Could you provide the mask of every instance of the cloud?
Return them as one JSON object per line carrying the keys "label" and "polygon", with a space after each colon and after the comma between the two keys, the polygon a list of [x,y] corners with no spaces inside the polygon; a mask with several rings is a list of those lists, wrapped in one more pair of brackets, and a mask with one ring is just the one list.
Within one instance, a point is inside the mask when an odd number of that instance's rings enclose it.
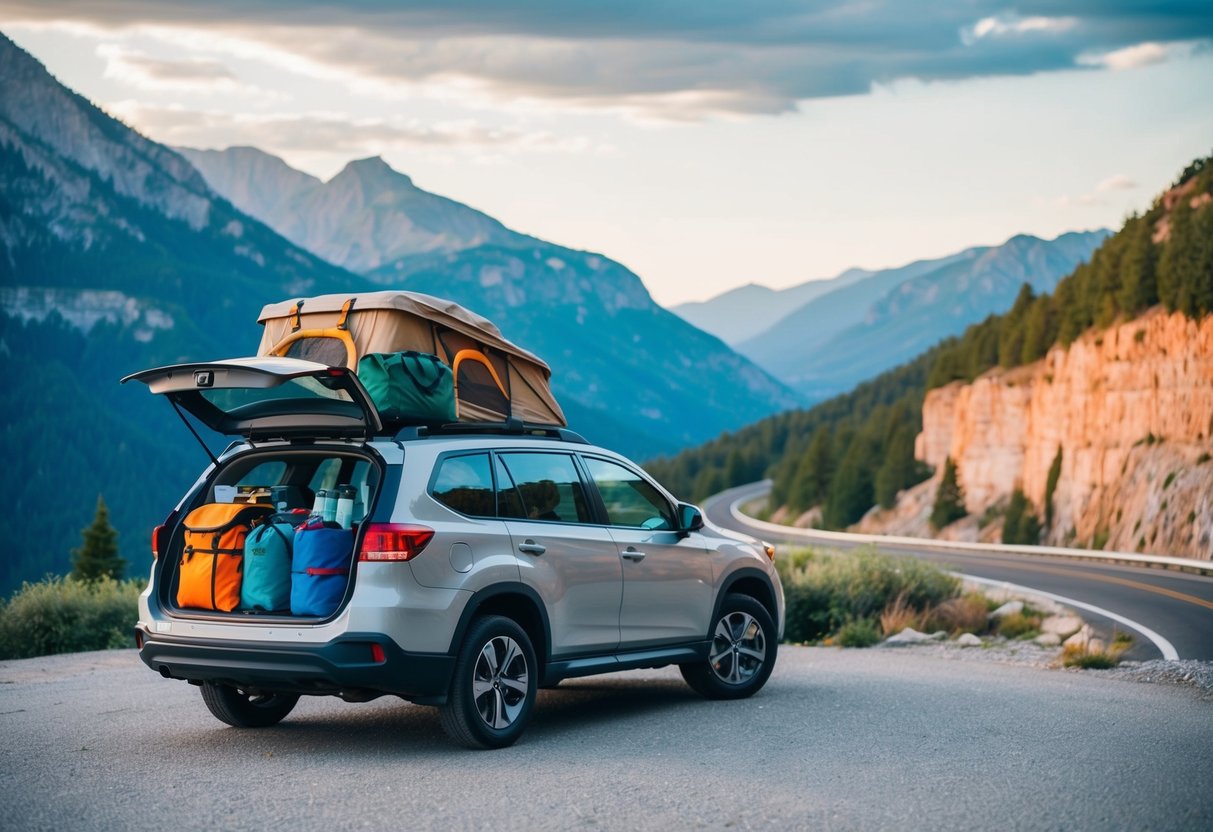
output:
{"label": "cloud", "polygon": [[1075,196],[1065,195],[1056,198],[1053,203],[1060,208],[1085,207],[1108,204],[1110,192],[1125,190],[1130,190],[1138,188],[1138,183],[1125,174],[1115,174],[1104,179],[1097,183],[1092,191]]}
{"label": "cloud", "polygon": [[228,112],[191,110],[181,107],[148,107],[132,100],[112,105],[112,111],[126,122],[168,144],[198,147],[222,147],[245,144],[288,152],[293,151],[314,152],[322,149],[340,155],[373,155],[386,151],[424,148],[447,149],[456,147],[477,149],[499,153],[609,153],[609,147],[582,136],[560,136],[544,131],[528,131],[507,127],[493,127],[466,120],[431,123],[402,118],[353,120],[339,113],[313,113],[302,115],[234,115]]}
{"label": "cloud", "polygon": [[111,43],[103,43],[97,47],[96,53],[105,63],[104,76],[140,90],[184,91],[208,94],[233,94],[266,95],[269,93],[252,85],[240,82],[228,68],[218,61],[199,58],[188,58],[180,60],[163,60]]}
{"label": "cloud", "polygon": [[970,45],[983,38],[997,38],[1038,33],[1050,34],[1066,32],[1075,28],[1078,24],[1077,17],[1051,17],[1043,16],[1021,17],[1014,13],[1006,13],[984,18],[978,21],[972,26],[962,30],[961,37],[963,42]]}
{"label": "cloud", "polygon": [[[205,55],[237,54],[301,76],[337,79],[398,97],[418,93],[468,97],[475,102],[529,101],[541,106],[609,109],[649,118],[693,119],[716,115],[774,114],[791,110],[806,99],[864,93],[902,78],[935,81],[1082,68],[1119,69],[1176,57],[1175,43],[1208,43],[1213,37],[1213,16],[1206,0],[1144,4],[1130,0],[1023,0],[1011,7],[1006,0],[955,0],[930,4],[877,0],[750,0],[744,3],[715,3],[698,0],[618,0],[608,3],[571,3],[554,0],[477,0],[347,1],[299,0],[286,16],[276,0],[6,0],[5,22],[157,32]],[[145,81],[167,68],[126,66]]]}
{"label": "cloud", "polygon": [[1098,192],[1106,192],[1116,190],[1124,190],[1137,188],[1138,184],[1128,176],[1123,174],[1116,174],[1101,181],[1097,185],[1095,190]]}

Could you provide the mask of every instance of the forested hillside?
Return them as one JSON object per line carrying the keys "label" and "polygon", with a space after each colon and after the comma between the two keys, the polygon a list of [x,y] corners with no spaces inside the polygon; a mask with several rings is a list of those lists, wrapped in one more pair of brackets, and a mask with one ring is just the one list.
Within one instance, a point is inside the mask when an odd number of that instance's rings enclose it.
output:
{"label": "forested hillside", "polygon": [[647,467],[680,497],[698,500],[721,489],[769,476],[774,480],[772,505],[785,505],[795,512],[822,505],[822,526],[839,529],[857,521],[873,504],[891,505],[898,490],[925,479],[931,472],[914,459],[914,440],[922,427],[922,402],[926,391],[957,379],[970,380],[993,367],[1026,364],[1041,358],[1055,344],[1068,344],[1090,327],[1105,327],[1120,319],[1133,317],[1157,304],[1197,319],[1213,310],[1213,156],[1193,162],[1145,214],[1129,217],[1121,230],[1104,242],[1091,259],[1060,282],[1052,294],[1035,295],[1026,284],[1011,311],[970,327],[962,336],[946,340],[915,359],[843,395],[806,410],[780,414],[676,456],[651,461]]}

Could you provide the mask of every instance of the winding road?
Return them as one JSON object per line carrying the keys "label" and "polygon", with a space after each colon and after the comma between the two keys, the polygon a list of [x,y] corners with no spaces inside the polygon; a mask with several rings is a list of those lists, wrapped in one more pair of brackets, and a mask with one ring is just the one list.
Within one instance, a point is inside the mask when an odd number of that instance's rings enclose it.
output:
{"label": "winding road", "polygon": [[[875,545],[880,551],[896,555],[910,555],[937,562],[959,573],[988,581],[1009,583],[1057,596],[1062,602],[1076,607],[1082,616],[1106,636],[1115,630],[1132,632],[1136,643],[1126,656],[1138,659],[1169,658],[1213,660],[1213,577],[1163,569],[1044,556],[931,549],[929,541],[910,547],[881,543]],[[817,544],[841,550],[870,544],[865,541],[849,541],[837,534],[821,535],[808,530],[789,528],[780,539],[768,524],[758,523],[735,511],[735,507],[763,496],[770,489],[767,481],[736,487],[708,499],[702,506],[706,517],[715,525],[791,546]]]}

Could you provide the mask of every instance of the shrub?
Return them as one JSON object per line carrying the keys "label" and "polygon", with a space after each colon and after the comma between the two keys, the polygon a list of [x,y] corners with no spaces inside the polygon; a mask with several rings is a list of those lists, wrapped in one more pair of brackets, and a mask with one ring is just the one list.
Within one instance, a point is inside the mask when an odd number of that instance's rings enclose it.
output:
{"label": "shrub", "polygon": [[904,605],[920,610],[935,606],[959,593],[959,581],[938,567],[914,558],[883,555],[868,548],[848,552],[814,555],[797,567],[785,566],[783,575],[786,603],[786,638],[793,642],[816,641],[839,631],[847,623],[867,619],[874,619],[900,596]]}
{"label": "shrub", "polygon": [[881,637],[874,619],[865,618],[851,621],[844,624],[838,631],[835,642],[840,647],[855,647],[859,648],[870,647],[878,643]]}
{"label": "shrub", "polygon": [[88,581],[59,577],[48,577],[38,583],[25,583],[0,610],[0,658],[23,658],[60,653],[119,648],[133,646],[132,629],[137,619],[137,600],[142,587],[139,580],[117,581],[107,576]]}
{"label": "shrub", "polygon": [[980,593],[970,593],[960,597],[948,599],[932,609],[926,617],[926,631],[945,630],[952,634],[958,634],[963,632],[982,633],[989,627],[989,606],[985,597]]}

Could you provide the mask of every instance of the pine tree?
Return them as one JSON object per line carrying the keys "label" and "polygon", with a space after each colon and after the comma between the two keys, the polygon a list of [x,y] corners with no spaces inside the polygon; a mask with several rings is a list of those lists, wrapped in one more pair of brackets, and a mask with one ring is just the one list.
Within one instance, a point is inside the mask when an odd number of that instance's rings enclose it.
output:
{"label": "pine tree", "polygon": [[1032,505],[1021,490],[1017,488],[1012,494],[1011,500],[1006,513],[1002,535],[1002,543],[1007,544],[1038,544],[1041,528]]}
{"label": "pine tree", "polygon": [[103,498],[99,495],[94,519],[91,525],[82,530],[83,543],[80,548],[73,550],[73,578],[90,581],[108,576],[119,580],[125,571],[128,562],[119,555],[116,530],[109,523],[108,510]]}
{"label": "pine tree", "polygon": [[1063,448],[1059,445],[1047,476],[1046,488],[1044,499],[1046,516],[1045,527],[1049,529],[1053,528],[1055,516],[1055,508],[1053,499],[1055,490],[1060,477],[1063,459]]}
{"label": "pine tree", "polygon": [[877,472],[875,480],[875,498],[878,504],[885,508],[891,508],[894,504],[898,491],[908,487],[923,479],[921,466],[914,457],[915,427],[910,424],[903,424],[895,430],[885,449],[884,461]]}
{"label": "pine tree", "polygon": [[1119,304],[1121,309],[1132,315],[1151,307],[1158,302],[1158,291],[1156,274],[1158,251],[1152,239],[1152,223],[1144,216],[1131,219],[1124,232],[1130,236],[1126,250],[1120,262],[1120,291]]}
{"label": "pine tree", "polygon": [[957,467],[949,455],[945,462],[944,475],[937,490],[935,504],[930,517],[930,523],[934,529],[938,530],[967,515],[964,503],[964,494],[963,489],[958,480]]}

